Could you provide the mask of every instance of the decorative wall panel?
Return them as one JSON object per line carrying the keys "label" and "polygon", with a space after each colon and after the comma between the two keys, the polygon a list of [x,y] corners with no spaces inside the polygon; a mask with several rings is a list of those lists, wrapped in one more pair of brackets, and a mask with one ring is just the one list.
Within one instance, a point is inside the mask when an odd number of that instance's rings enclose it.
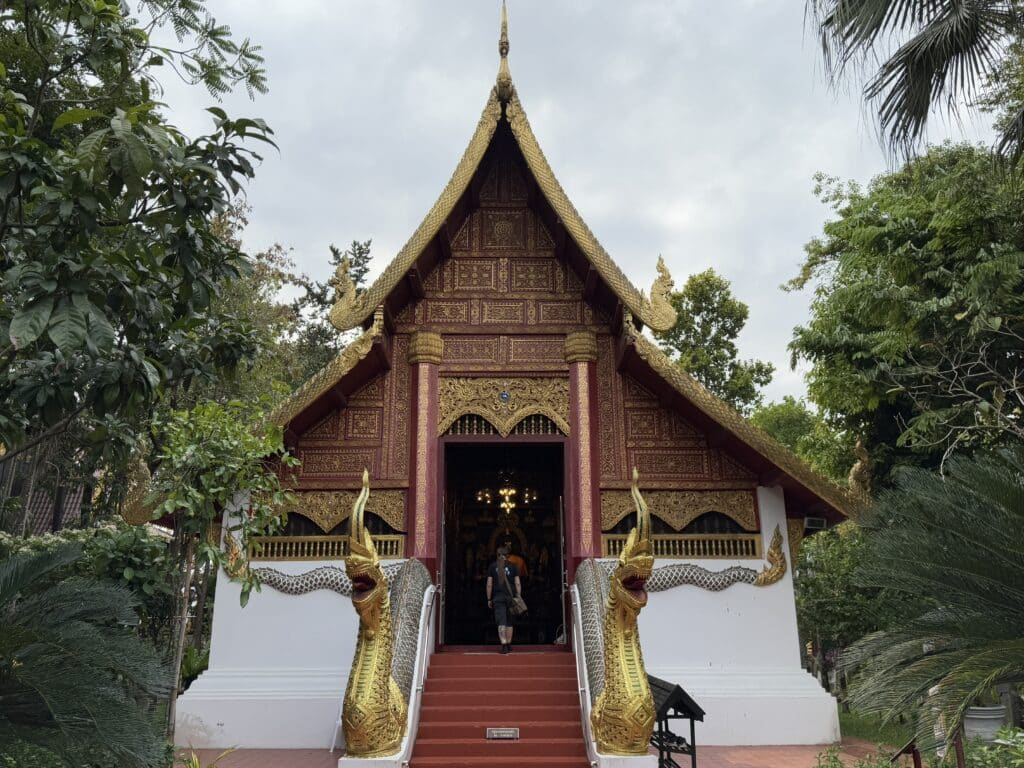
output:
{"label": "decorative wall panel", "polygon": [[639,470],[647,488],[708,489],[753,488],[757,481],[756,475],[735,459],[708,445],[707,437],[633,378],[616,370],[614,340],[606,334],[598,337],[599,358],[597,366],[599,434],[601,439],[600,466],[601,486],[606,489],[627,487],[631,471],[634,466]]}
{"label": "decorative wall panel", "polygon": [[[289,514],[297,514],[312,520],[323,532],[327,533],[349,517],[358,492],[354,490],[301,492],[295,492],[296,503],[288,508]],[[366,509],[382,518],[394,530],[405,531],[405,492],[401,490],[375,490],[368,501]]]}
{"label": "decorative wall panel", "polygon": [[409,369],[406,361],[409,336],[397,335],[392,340],[394,365],[391,370],[373,379],[349,397],[347,407],[335,410],[297,439],[296,455],[302,463],[295,474],[298,489],[342,489],[359,485],[363,468],[368,469],[376,484],[382,482],[403,486],[408,480],[409,446]]}
{"label": "decorative wall panel", "polygon": [[[423,277],[424,297],[402,309],[395,320],[400,332],[410,332],[425,324],[446,336],[478,333],[482,335],[565,334],[585,325],[608,325],[607,318],[596,314],[582,301],[583,282],[556,254],[555,241],[538,215],[528,207],[525,169],[518,157],[498,155],[491,158],[484,182],[479,191],[479,208],[470,212],[450,240],[451,255]],[[467,344],[445,356],[444,365],[460,370],[485,370],[483,366],[508,363],[499,348],[471,354]],[[560,370],[567,370],[562,361],[553,357],[532,361],[543,366],[558,362]]]}
{"label": "decorative wall panel", "polygon": [[323,476],[347,480],[360,478],[364,468],[368,469],[372,477],[380,477],[380,448],[339,448],[327,450],[319,449],[303,449],[299,447],[296,452],[302,464],[300,471],[300,480],[308,477]]}
{"label": "decorative wall panel", "polygon": [[[647,491],[645,495],[650,512],[678,531],[684,528],[703,514],[715,512],[728,516],[744,529],[750,531],[758,531],[755,490],[667,491]],[[625,490],[606,490],[601,492],[601,530],[609,530],[625,517],[636,510],[630,492]]]}

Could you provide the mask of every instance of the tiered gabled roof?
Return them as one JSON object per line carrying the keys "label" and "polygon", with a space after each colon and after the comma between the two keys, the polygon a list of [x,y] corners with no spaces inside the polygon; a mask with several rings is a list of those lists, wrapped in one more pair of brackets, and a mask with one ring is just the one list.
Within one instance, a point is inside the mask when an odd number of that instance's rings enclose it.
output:
{"label": "tiered gabled roof", "polygon": [[664,263],[659,259],[658,274],[649,299],[634,286],[597,240],[561,187],[535,137],[512,81],[507,62],[508,44],[506,14],[503,6],[501,36],[499,44],[500,62],[497,81],[488,98],[472,138],[445,189],[409,240],[388,266],[367,290],[357,295],[351,283],[342,286],[336,303],[330,314],[331,321],[340,331],[366,324],[376,308],[386,301],[442,229],[469,188],[501,123],[507,122],[525,161],[544,197],[582,254],[621,303],[638,322],[656,331],[666,331],[674,325],[676,316],[669,299],[672,283]]}
{"label": "tiered gabled roof", "polygon": [[669,331],[677,319],[669,298],[673,283],[660,257],[657,276],[649,298],[634,286],[597,240],[561,187],[535,137],[513,83],[507,63],[508,44],[507,23],[503,5],[499,71],[472,138],[443,192],[405,245],[370,287],[358,294],[347,273],[347,265],[341,264],[334,281],[338,296],[329,318],[340,331],[363,326],[363,333],[274,411],[273,422],[285,427],[350,378],[375,348],[386,346],[385,319],[392,298],[401,294],[408,275],[416,269],[424,252],[447,237],[446,227],[465,199],[500,126],[506,123],[543,197],[579,251],[611,293],[626,319],[622,326],[631,353],[623,364],[641,367],[659,381],[667,396],[677,397],[698,418],[754,464],[769,468],[776,478],[801,499],[846,515],[856,506],[848,491],[828,480],[693,379],[639,332],[644,325],[655,331]]}

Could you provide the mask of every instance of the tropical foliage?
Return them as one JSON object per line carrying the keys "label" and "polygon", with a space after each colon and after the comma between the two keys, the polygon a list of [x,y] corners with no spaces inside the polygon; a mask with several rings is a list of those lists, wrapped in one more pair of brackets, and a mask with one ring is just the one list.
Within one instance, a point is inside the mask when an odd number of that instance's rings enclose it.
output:
{"label": "tropical foliage", "polygon": [[211,108],[212,132],[188,138],[168,121],[159,102],[162,75],[181,78],[218,96],[239,85],[252,92],[266,90],[260,49],[247,41],[238,42],[206,12],[204,0],[148,0],[132,9],[120,3],[45,1],[5,6],[0,25],[0,332],[0,437],[6,449],[0,463],[17,462],[15,474],[26,477],[26,495],[58,476],[73,487],[85,485],[89,499],[100,476],[99,507],[116,508],[125,486],[123,470],[151,448],[150,415],[168,393],[232,368],[255,353],[258,341],[246,320],[219,310],[218,298],[226,283],[246,274],[250,266],[236,243],[222,237],[215,223],[254,172],[253,141],[270,142],[270,130],[260,120],[232,119],[218,107]]}
{"label": "tropical foliage", "polygon": [[886,586],[864,585],[859,580],[858,567],[868,555],[869,544],[863,530],[855,523],[847,522],[808,538],[802,545],[795,580],[798,625],[803,642],[812,646],[818,670],[826,680],[844,649],[867,634],[890,626],[909,610],[916,600]]}
{"label": "tropical foliage", "polygon": [[924,606],[911,611],[883,630],[866,636],[851,647],[842,660],[845,668],[856,675],[849,699],[854,710],[891,719],[908,713],[915,722],[920,746],[934,742],[937,732],[953,739],[968,706],[999,684],[1024,682],[1024,515],[1024,445],[1005,449],[979,451],[974,457],[958,456],[948,462],[945,476],[918,468],[907,468],[898,475],[896,487],[882,492],[866,525],[866,545],[859,580],[863,585],[896,592]]}
{"label": "tropical foliage", "polygon": [[168,535],[144,526],[135,526],[120,522],[110,522],[101,526],[78,529],[65,529],[56,534],[28,537],[13,536],[0,532],[0,559],[22,554],[52,553],[71,544],[79,546],[84,554],[68,566],[51,572],[51,578],[71,578],[100,579],[131,590],[136,602],[135,609],[138,619],[136,630],[139,635],[160,647],[165,645],[174,617],[173,585],[177,570],[168,548]]}
{"label": "tropical foliage", "polygon": [[[943,109],[954,115],[963,103],[976,104],[988,89],[1019,65],[1019,48],[1014,45],[1024,29],[1019,4],[1008,0],[978,0],[971,2],[932,2],[928,0],[807,0],[808,13],[820,37],[826,68],[835,81],[842,81],[851,70],[866,75],[863,97],[877,108],[879,127],[891,148],[907,152],[921,141],[933,109]],[[1000,150],[1019,157],[1024,146],[1024,102],[1003,105],[1011,107],[1000,121]]]}
{"label": "tropical foliage", "polygon": [[[180,570],[173,589],[178,603],[171,656],[175,679],[174,690],[178,690],[194,581],[197,571],[214,574],[221,566],[242,582],[241,601],[245,605],[253,588],[259,587],[255,574],[240,563],[231,561],[213,535],[226,508],[245,503],[245,513],[236,516],[228,532],[244,545],[253,536],[272,534],[283,524],[283,507],[292,500],[268,459],[276,457],[283,468],[298,463],[284,452],[281,428],[270,425],[261,406],[232,401],[224,405],[204,401],[189,411],[176,411],[159,419],[155,429],[164,437],[160,450],[159,467],[149,484],[148,502],[152,519],[167,518],[174,529],[173,547]],[[173,732],[174,698],[168,712],[168,730]],[[247,492],[247,498],[240,497],[241,489]]]}
{"label": "tropical foliage", "polygon": [[153,704],[168,688],[168,678],[153,648],[135,635],[137,597],[129,589],[92,579],[70,578],[55,580],[53,574],[73,564],[82,554],[80,546],[67,543],[56,550],[17,554],[0,560],[0,730],[0,758],[32,755],[34,747],[70,766],[93,765],[100,761],[127,767],[162,766],[166,760],[166,748],[158,728],[154,726]]}
{"label": "tropical foliage", "polygon": [[690,276],[682,290],[671,294],[671,302],[677,313],[677,321],[673,328],[657,335],[661,347],[686,371],[712,392],[744,414],[761,401],[760,388],[770,382],[774,368],[770,363],[754,360],[739,360],[735,340],[745,325],[749,314],[748,306],[734,297],[729,283],[712,269]]}
{"label": "tropical foliage", "polygon": [[810,322],[796,329],[790,346],[794,359],[810,362],[809,395],[832,423],[863,439],[883,477],[894,464],[938,466],[945,457],[962,448],[1024,438],[1024,235],[1024,188],[1011,177],[993,171],[990,154],[967,144],[934,148],[896,172],[877,177],[866,189],[822,177],[819,192],[836,209],[839,218],[825,225],[824,237],[810,241],[802,273],[789,284],[794,290],[816,283]]}

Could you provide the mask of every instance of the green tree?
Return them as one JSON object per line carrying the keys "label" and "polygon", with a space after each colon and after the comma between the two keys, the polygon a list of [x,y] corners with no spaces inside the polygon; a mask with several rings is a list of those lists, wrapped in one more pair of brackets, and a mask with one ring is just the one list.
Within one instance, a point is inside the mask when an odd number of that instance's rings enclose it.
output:
{"label": "green tree", "polygon": [[794,584],[800,635],[804,642],[812,644],[818,666],[826,679],[835,666],[841,651],[870,632],[888,627],[906,609],[905,596],[883,586],[864,586],[857,581],[857,569],[866,555],[867,545],[863,531],[855,522],[847,521],[837,526],[807,538],[802,546]]}
{"label": "green tree", "polygon": [[808,391],[829,421],[862,438],[883,477],[896,463],[935,466],[959,448],[1024,438],[1024,290],[1024,189],[1010,176],[994,172],[989,152],[969,145],[944,145],[873,181],[866,189],[822,177],[818,192],[838,212],[838,218],[826,224],[823,237],[809,242],[803,272],[788,285],[792,290],[816,283],[809,323],[796,329],[790,345],[794,360],[809,361]]}
{"label": "green tree", "polygon": [[757,406],[750,415],[751,422],[766,432],[795,453],[809,465],[838,484],[845,484],[854,460],[854,446],[849,433],[832,429],[821,415],[807,407],[806,403],[791,396],[785,396],[782,401]]}
{"label": "green tree", "polygon": [[53,551],[18,554],[0,561],[0,721],[0,758],[25,756],[27,745],[39,746],[69,767],[102,763],[120,766],[154,768],[165,765],[166,748],[153,717],[153,704],[168,688],[168,677],[153,649],[133,633],[137,600],[131,590],[92,579],[72,578],[55,581],[51,575],[81,558],[81,547],[68,543]]}
{"label": "green tree", "polygon": [[982,449],[973,456],[953,456],[944,474],[911,467],[900,472],[895,487],[881,493],[867,520],[865,554],[856,579],[863,586],[895,591],[923,609],[908,609],[896,623],[857,642],[844,657],[844,666],[855,674],[850,703],[856,710],[890,719],[909,712],[915,721],[920,746],[934,741],[936,732],[954,738],[967,708],[998,684],[1024,684],[1024,502],[1024,445],[1000,450]]}
{"label": "green tree", "polygon": [[[1014,54],[1013,44],[1024,29],[1019,3],[1002,0],[977,0],[973,2],[932,2],[925,0],[807,0],[808,14],[820,37],[827,71],[835,82],[842,82],[850,72],[867,74],[863,97],[876,106],[881,130],[892,149],[908,152],[922,140],[932,111],[943,108],[954,115],[962,103],[976,105],[984,91],[992,87],[993,78],[1013,64]],[[1020,102],[999,121],[999,149],[1019,158],[1024,146],[1024,104]]]}
{"label": "green tree", "polygon": [[701,273],[691,275],[682,290],[671,294],[670,299],[677,313],[677,321],[671,330],[656,335],[661,347],[686,371],[713,393],[745,414],[762,400],[759,388],[770,382],[774,368],[770,363],[754,360],[739,360],[735,340],[747,321],[750,308],[732,295],[729,283],[711,268]]}
{"label": "green tree", "polygon": [[[191,140],[169,124],[149,95],[161,88],[156,74],[165,66],[219,95],[237,83],[263,91],[265,80],[257,47],[232,42],[229,30],[205,15],[203,0],[151,0],[140,5],[137,19],[118,3],[47,0],[7,6],[0,30],[0,48],[7,56],[0,71],[0,337],[0,439],[8,449],[0,463],[75,427],[80,448],[135,442],[134,419],[149,412],[164,391],[234,364],[253,352],[253,339],[246,325],[216,311],[216,299],[225,281],[245,273],[249,264],[238,248],[215,235],[211,223],[253,174],[254,153],[241,145],[250,140],[270,142],[270,131],[260,120],[231,120],[220,108],[211,108],[214,132]],[[174,49],[153,43],[159,29],[173,29],[181,44]]]}
{"label": "green tree", "polygon": [[[168,518],[173,521],[174,536],[171,545],[181,569],[174,592],[178,601],[171,650],[174,690],[178,690],[187,629],[187,618],[193,595],[193,581],[197,570],[212,573],[222,566],[243,583],[241,597],[243,606],[258,583],[255,574],[239,562],[233,562],[210,535],[231,505],[244,505],[245,513],[237,516],[228,532],[244,545],[251,537],[275,533],[285,521],[281,509],[291,498],[268,459],[275,456],[284,468],[298,463],[284,452],[282,430],[268,423],[262,406],[233,401],[226,404],[203,402],[188,411],[175,411],[162,418],[156,429],[164,436],[157,468],[147,489],[152,519]],[[173,738],[175,699],[172,695],[168,709],[168,733]]]}

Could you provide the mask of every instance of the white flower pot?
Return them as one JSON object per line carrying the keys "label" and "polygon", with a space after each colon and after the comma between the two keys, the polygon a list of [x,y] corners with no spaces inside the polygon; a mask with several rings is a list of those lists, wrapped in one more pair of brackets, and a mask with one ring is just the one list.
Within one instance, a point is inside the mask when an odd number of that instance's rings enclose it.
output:
{"label": "white flower pot", "polygon": [[979,739],[989,743],[995,740],[997,731],[1004,725],[1006,717],[1006,706],[1000,705],[998,706],[974,706],[967,709],[964,721],[965,736],[969,739]]}

